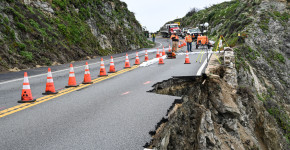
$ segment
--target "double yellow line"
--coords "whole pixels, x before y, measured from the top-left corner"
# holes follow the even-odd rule
[[[0,118],[1,118],[6,116],[17,112],[28,108],[39,104],[56,98],[67,94],[84,88],[90,86],[90,84],[81,84],[77,87],[73,87],[69,88],[59,91],[59,93],[54,95],[49,95],[38,98],[35,102],[30,103],[26,103],[20,104],[4,110],[0,111]],[[124,73],[130,71],[139,67],[139,65],[135,65],[130,68],[121,70],[115,73],[109,74],[108,76],[97,78],[91,81],[95,84],[102,81],[113,77]]]

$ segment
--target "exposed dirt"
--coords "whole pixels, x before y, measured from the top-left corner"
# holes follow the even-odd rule
[[[185,78],[174,78],[155,84],[150,92],[154,92],[158,94],[164,94],[178,96],[182,97],[178,104],[175,103],[168,111],[167,117],[162,119],[158,124],[155,131],[149,132],[153,139],[150,143],[146,143],[145,147],[148,148],[164,150],[191,149],[207,149],[238,150],[249,149],[253,150],[264,149],[268,149],[277,150],[290,148],[287,142],[275,120],[266,110],[261,102],[257,100],[251,91],[246,88],[236,88],[234,83],[230,83],[221,76],[229,76],[229,73],[235,74],[235,69],[228,70],[223,67],[218,67],[214,76],[209,76]],[[233,74],[232,78],[237,78]]]

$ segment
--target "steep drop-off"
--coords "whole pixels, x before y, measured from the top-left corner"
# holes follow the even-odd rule
[[[290,71],[289,67],[290,63],[290,38],[289,3],[285,0],[234,0],[222,3],[197,12],[191,12],[183,18],[174,21],[180,21],[184,27],[195,27],[199,24],[209,22],[209,37],[216,41],[220,34],[224,36],[230,46],[234,48],[235,56],[235,67],[231,69],[234,74],[230,76],[237,81],[230,82],[219,70],[219,77],[209,78],[199,78],[193,81],[187,81],[172,79],[160,84],[155,85],[156,93],[182,96],[183,102],[181,106],[176,109],[175,113],[169,116],[167,123],[158,129],[158,134],[154,135],[150,146],[159,149],[236,149],[267,149],[272,150],[285,149],[289,149],[290,129],[290,82],[289,77]],[[242,34],[242,40],[238,42],[238,33]]]
[[[144,47],[149,47],[150,43],[143,34],[141,26],[135,18],[134,14],[127,9],[127,4],[118,0],[0,0],[0,7],[0,72],[14,68],[14,70],[31,68],[37,65],[51,65],[84,59],[99,55],[106,55]]]

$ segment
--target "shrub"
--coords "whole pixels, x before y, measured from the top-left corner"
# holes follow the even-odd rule
[[[26,45],[23,43],[16,42],[16,45],[15,46],[19,48],[19,49],[23,51],[24,49],[25,51]]]
[[[269,23],[269,20],[270,22],[269,16],[268,16],[264,14],[263,13],[260,17],[260,21],[259,26],[263,31],[265,33],[269,31],[269,25],[268,27]]]
[[[275,118],[277,123],[280,127],[281,128],[283,129],[284,133],[283,133],[287,140],[289,141],[290,137],[290,119],[289,117],[283,108],[279,106],[273,101],[270,100],[265,103],[264,103],[266,107],[268,112]]]
[[[23,56],[26,61],[32,61],[33,59],[33,54],[31,52],[25,51],[20,51],[20,55]]]
[[[29,22],[32,26],[38,30],[39,28],[39,24],[32,19],[29,19]]]
[[[282,20],[286,22],[288,22],[290,16],[289,13],[285,13],[287,12],[283,13],[283,15],[281,17]]]
[[[16,28],[17,26],[20,30],[24,31],[27,31],[27,29],[25,25],[19,22],[17,22],[16,24]]]
[[[275,60],[280,62],[281,63],[285,63],[285,59],[282,54],[281,54],[277,52],[275,52],[274,59]]]
[[[62,24],[58,24],[58,28],[61,33],[65,35],[67,34],[67,30],[66,25]]]
[[[8,8],[5,8],[4,12],[5,10],[5,12],[13,15],[13,16],[23,20],[25,18],[21,13],[17,12],[14,8],[10,7],[6,7]]]
[[[90,9],[88,8],[82,8],[84,7],[80,8],[80,11],[79,12],[82,18],[82,19],[86,19],[90,17]]]
[[[57,5],[58,6],[63,10],[65,10],[67,5],[67,0],[53,0],[53,4]]]

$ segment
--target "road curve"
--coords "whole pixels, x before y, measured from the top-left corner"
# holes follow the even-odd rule
[[[125,60],[122,54],[116,55],[115,64],[117,70],[121,70],[120,73],[106,79],[96,78],[99,70],[99,62],[95,59],[88,62],[95,65],[90,65],[90,70],[92,75],[95,80],[95,84],[70,91],[58,97],[53,98],[47,101],[0,118],[1,123],[0,126],[1,132],[0,149],[87,149],[130,149],[134,150],[139,149],[143,149],[143,145],[151,139],[148,132],[154,129],[157,122],[165,115],[168,108],[177,97],[148,93],[147,91],[151,90],[153,84],[166,80],[174,76],[193,76],[197,74],[207,55],[202,55],[202,62],[195,62],[199,54],[195,53],[190,55],[190,60],[192,64],[188,65],[184,64],[185,55],[178,55],[176,59],[164,59],[165,65],[159,65],[156,63],[146,67],[135,66],[130,70],[126,71],[122,70]],[[18,107],[17,101],[20,97],[22,81],[14,81],[8,83],[2,84],[0,88],[0,111],[12,107]],[[44,92],[46,76],[42,75],[41,70],[46,73],[46,68],[40,68],[42,69],[30,70],[34,78],[30,78],[32,92],[35,97],[42,97],[40,93]],[[57,89],[61,89],[67,84],[68,70],[53,73],[55,85]],[[77,82],[81,82],[83,78],[83,67],[84,61],[75,63]],[[157,38],[157,42],[159,42],[167,47],[169,43],[164,38]],[[130,52],[130,59],[131,65],[133,65],[135,52]],[[66,69],[69,64],[66,64],[54,69],[59,70]],[[140,50],[140,55],[141,63],[143,60],[144,50]],[[149,56],[151,59],[155,56],[154,50]],[[8,81],[17,79],[19,75],[16,75]],[[180,50],[181,53],[185,51],[185,47]],[[108,61],[106,61],[106,68],[108,69]],[[199,50],[194,51],[199,53]],[[109,60],[107,56],[105,59]]]

